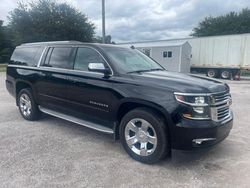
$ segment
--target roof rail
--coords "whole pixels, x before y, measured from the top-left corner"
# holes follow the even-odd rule
[[[21,46],[30,45],[38,45],[41,44],[39,45],[53,44],[58,44],[73,43],[83,43],[79,41],[69,40],[71,41],[55,41],[41,42],[26,43],[21,44]]]

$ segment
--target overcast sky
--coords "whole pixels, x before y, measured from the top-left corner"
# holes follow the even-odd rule
[[[237,11],[250,6],[250,0],[106,0],[106,34],[111,34],[113,40],[117,42],[139,41],[152,40],[156,40],[187,37],[192,32],[192,28],[196,26],[203,18],[210,15],[213,16],[224,14],[231,11]],[[101,0],[58,0],[61,2],[67,2],[86,14],[89,18],[97,27],[96,32],[97,35],[101,35]],[[17,6],[17,0],[0,0],[0,19],[7,22],[6,15]],[[21,0],[24,2],[28,0]]]

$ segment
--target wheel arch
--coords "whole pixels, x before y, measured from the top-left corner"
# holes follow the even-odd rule
[[[170,135],[168,136],[171,136],[171,129],[173,122],[169,112],[161,106],[159,105],[148,101],[135,99],[127,99],[123,101],[122,101],[118,107],[117,106],[116,120],[115,129],[114,127],[115,133],[115,139],[119,139],[119,127],[122,117],[130,111],[137,108],[147,108],[151,110],[158,115],[163,118],[167,127],[168,131]],[[171,141],[171,138],[170,139]]]
[[[17,80],[15,84],[16,101],[16,105],[18,106],[18,95],[21,90],[25,88],[30,88],[34,97],[35,101],[36,99],[36,98],[34,94],[32,84],[30,82],[23,80]]]

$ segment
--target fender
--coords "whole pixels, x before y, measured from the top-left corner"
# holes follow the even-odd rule
[[[145,100],[136,98],[124,98],[120,100],[118,104],[114,110],[114,112],[116,112],[115,116],[116,122],[118,122],[118,119],[121,106],[127,103],[132,103],[148,107],[156,110],[162,113],[168,124],[169,129],[171,129],[172,125],[174,125],[173,121],[169,112],[164,108],[158,104]],[[117,124],[119,123],[115,123]]]
[[[167,128],[169,129],[169,133],[170,139],[171,141],[171,134],[174,123],[173,122],[170,113],[165,109],[161,106],[155,103],[153,103],[149,101],[141,99],[135,98],[123,98],[125,99],[121,99],[119,103],[115,109],[116,114],[115,115],[115,120],[114,124],[113,129],[115,133],[114,136],[114,140],[118,140],[119,138],[119,123],[118,119],[121,106],[127,103],[132,103],[148,107],[152,109],[154,109],[162,113],[167,122]]]
[[[163,107],[158,104],[154,103],[150,101],[145,100],[136,98],[124,98],[120,100],[115,110],[116,110],[117,114],[115,115],[119,115],[118,114],[120,107],[126,103],[131,103],[142,104],[140,105],[151,107],[159,111],[163,114],[164,114],[164,117],[166,114],[166,117],[170,117],[170,115],[168,111]]]

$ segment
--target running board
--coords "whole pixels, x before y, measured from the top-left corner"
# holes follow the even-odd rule
[[[52,116],[60,118],[68,121],[74,123],[90,128],[98,131],[110,134],[114,134],[114,133],[113,129],[97,124],[87,121],[81,119],[65,114],[48,109],[41,106],[38,106],[41,112],[48,114]]]

